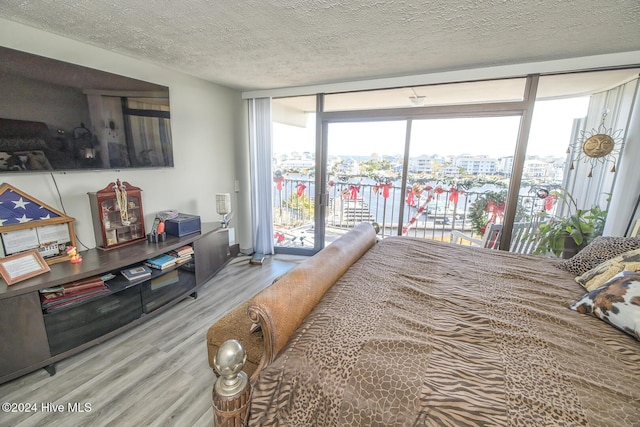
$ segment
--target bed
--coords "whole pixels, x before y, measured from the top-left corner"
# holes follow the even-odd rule
[[[638,425],[640,418],[640,341],[597,318],[568,309],[586,293],[574,280],[576,275],[557,269],[551,259],[405,237],[391,237],[377,242],[371,225],[361,225],[279,279],[242,308],[248,312],[248,324],[261,324],[262,336],[244,334],[264,342],[265,350],[252,356],[256,364],[252,373],[250,409],[243,420],[247,425],[326,426],[558,425],[613,426]],[[212,334],[225,338],[214,326]]]
[[[53,137],[46,123],[42,122],[0,118],[0,171],[55,170],[66,169],[75,167],[74,153],[68,142],[61,136]]]

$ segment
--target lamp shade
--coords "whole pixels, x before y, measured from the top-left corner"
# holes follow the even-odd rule
[[[217,213],[221,215],[225,215],[229,214],[231,210],[231,206],[230,193],[217,193],[216,196],[216,209]]]

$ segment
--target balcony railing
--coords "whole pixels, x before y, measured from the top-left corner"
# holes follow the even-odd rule
[[[327,206],[325,220],[326,236],[339,235],[362,221],[377,222],[381,228],[380,235],[384,237],[398,234],[400,223],[400,205],[404,204],[402,223],[405,235],[441,241],[451,241],[452,230],[457,230],[477,239],[482,234],[479,228],[484,220],[502,222],[505,205],[498,203],[490,204],[490,209],[480,209],[492,193],[507,192],[504,188],[490,188],[485,191],[457,191],[443,186],[423,187],[423,192],[412,192],[410,185],[407,194],[402,194],[401,187],[391,184],[356,184],[345,182],[331,182],[327,189]],[[274,221],[276,245],[287,246],[312,246],[314,219],[315,181],[307,179],[285,179],[280,181],[280,189],[274,185]],[[537,223],[537,213],[545,209],[544,200],[532,195],[519,195],[516,222],[529,224],[531,229]]]

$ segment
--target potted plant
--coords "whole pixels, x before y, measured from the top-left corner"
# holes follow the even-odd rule
[[[534,254],[543,254],[552,253],[557,256],[566,259],[570,258],[586,246],[594,238],[602,234],[607,212],[596,206],[589,209],[578,209],[575,200],[567,190],[559,189],[551,192],[550,196],[563,201],[568,207],[569,211],[567,216],[552,215],[544,211],[540,213],[541,221],[535,233],[531,234],[528,238],[538,242]]]

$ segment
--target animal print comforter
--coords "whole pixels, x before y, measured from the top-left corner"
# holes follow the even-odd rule
[[[310,314],[275,361],[261,373],[253,391],[249,424],[264,426],[468,426],[500,425],[523,426],[631,426],[640,421],[640,342],[600,320],[570,310],[568,306],[585,293],[570,274],[554,268],[548,259],[402,237],[391,237],[377,244],[347,271]]]

